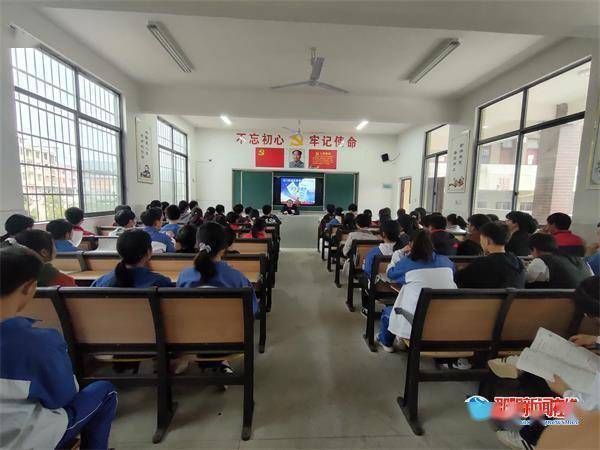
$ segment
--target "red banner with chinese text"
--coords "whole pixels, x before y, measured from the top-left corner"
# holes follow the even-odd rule
[[[310,149],[309,152],[309,168],[314,169],[337,169],[337,150],[324,150]]]
[[[284,148],[275,148],[255,147],[255,167],[284,167]]]

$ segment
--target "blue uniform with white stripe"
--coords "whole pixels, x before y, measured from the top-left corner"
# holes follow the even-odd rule
[[[163,226],[160,231],[162,233],[167,233],[165,232],[170,231],[175,235],[177,235],[180,225],[178,224],[172,224],[170,223]]]
[[[177,281],[176,286],[190,288],[204,286],[223,288],[241,288],[248,287],[252,288],[251,282],[239,271],[231,267],[225,261],[215,261],[216,271],[215,275],[209,280],[202,280],[199,272],[193,267],[183,269],[180,273]],[[255,315],[258,311],[258,302],[253,289],[252,293],[253,297],[253,311]]]
[[[61,240],[56,240],[54,241],[57,252],[76,252],[80,250],[78,248],[74,246],[72,242],[68,240],[63,239]]]
[[[160,287],[173,287],[174,283],[167,277],[158,273],[152,271],[145,267],[135,267],[131,268],[128,268],[133,278],[133,287],[137,288]],[[92,283],[92,287],[117,287],[117,280],[115,270],[112,271],[100,277]]]
[[[33,328],[35,320],[23,317],[13,317],[0,322],[0,448],[53,448],[82,433],[82,448],[107,448],[111,423],[116,409],[116,391],[110,383],[104,382],[93,383],[79,393],[65,342],[59,332],[53,329]]]
[[[152,241],[158,242],[164,244],[166,247],[166,252],[175,252],[175,247],[173,242],[171,238],[167,235],[158,231],[153,227],[147,226],[142,229],[150,234]]]

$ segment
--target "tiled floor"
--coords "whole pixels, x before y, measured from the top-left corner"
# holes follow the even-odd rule
[[[151,388],[120,389],[118,416],[113,427],[110,445],[120,449],[164,448],[177,449],[327,449],[424,448],[500,448],[489,425],[474,422],[469,418],[463,400],[476,391],[476,384],[455,382],[421,384],[420,412],[425,432],[425,436],[415,437],[395,401],[403,388],[405,358],[404,354],[370,353],[362,339],[365,318],[358,312],[349,313],[344,305],[345,289],[337,289],[316,251],[285,251],[281,253],[277,285],[273,293],[273,309],[269,316],[267,349],[265,353],[256,355],[255,406],[252,439],[246,442],[240,441],[242,406],[242,391],[240,387],[230,387],[227,392],[219,392],[215,388],[186,386],[175,390],[174,396],[179,406],[168,433],[160,444],[152,445],[151,440],[155,425],[155,395]]]

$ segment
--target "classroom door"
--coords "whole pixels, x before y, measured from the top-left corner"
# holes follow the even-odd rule
[[[411,191],[412,179],[410,178],[404,178],[400,180],[400,189],[399,208],[404,209],[407,213],[409,212]]]

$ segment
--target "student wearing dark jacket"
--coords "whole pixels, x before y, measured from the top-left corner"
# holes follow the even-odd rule
[[[450,233],[446,231],[447,221],[445,217],[440,214],[433,214],[426,216],[424,221],[430,232],[430,237],[434,247],[434,249],[437,254],[449,256],[450,255],[456,255],[459,244],[458,240]]]
[[[474,214],[468,218],[468,237],[462,242],[458,244],[457,255],[466,256],[478,256],[483,255],[483,250],[480,244],[481,237],[480,232],[481,227],[491,221],[485,214]]]
[[[583,258],[560,253],[556,240],[553,235],[542,233],[537,233],[531,236],[530,241],[533,259],[527,267],[527,275],[526,279],[528,288],[536,288],[573,289],[578,287],[583,280],[593,275],[592,271]]]
[[[536,231],[537,225],[533,217],[525,212],[517,211],[511,211],[506,216],[506,221],[510,234],[510,238],[506,246],[506,250],[513,253],[518,256],[527,256],[531,254],[531,249],[529,245],[529,237]]]
[[[518,257],[511,253],[505,251],[505,246],[508,239],[508,226],[499,222],[491,222],[481,226],[481,244],[484,251],[487,255],[476,259],[465,268],[455,273],[455,281],[459,288],[524,288],[526,272],[523,264]]]
[[[319,224],[319,236],[322,236],[328,223],[334,219],[335,218],[335,214],[336,208],[334,204],[328,204],[326,207],[326,213],[322,218]]]

